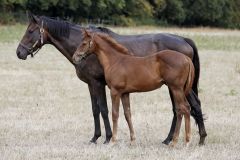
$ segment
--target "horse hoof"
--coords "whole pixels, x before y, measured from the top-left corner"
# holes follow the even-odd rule
[[[97,144],[97,141],[94,141],[90,140],[89,143],[92,144]]]
[[[109,144],[111,137],[110,139],[106,139],[103,144]]]
[[[171,141],[172,140],[166,139],[162,142],[162,143],[166,145],[169,145]]]
[[[204,137],[200,137],[199,146],[201,146],[205,145],[205,140],[206,136],[202,136]]]
[[[89,142],[93,144],[97,144],[97,139],[99,139],[94,136]]]
[[[204,140],[200,140],[199,145],[200,146],[206,145],[205,144]]]

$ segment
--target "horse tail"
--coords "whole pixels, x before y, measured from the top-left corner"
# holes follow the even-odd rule
[[[193,49],[194,53],[192,61],[195,69],[195,75],[193,83],[192,88],[195,94],[198,96],[198,86],[200,74],[200,61],[199,57],[198,50],[193,40],[192,40],[188,38],[184,38],[184,39]]]
[[[194,73],[195,75],[194,66],[190,58],[188,57],[186,57],[189,65],[188,75],[187,80],[185,84],[184,89],[185,95],[188,95],[190,92],[191,91],[194,80],[194,75],[195,77]]]

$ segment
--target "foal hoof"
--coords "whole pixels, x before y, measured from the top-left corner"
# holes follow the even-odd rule
[[[136,146],[136,142],[137,141],[133,140],[130,142],[130,146]]]
[[[175,148],[176,145],[177,144],[172,142],[168,145],[172,148]]]
[[[188,143],[185,143],[185,147],[188,148],[190,146],[190,142],[186,142]]]

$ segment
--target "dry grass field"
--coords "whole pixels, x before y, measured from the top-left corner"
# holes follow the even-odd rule
[[[189,147],[184,147],[183,128],[182,126],[179,142],[175,148],[171,148],[161,143],[167,135],[172,117],[170,98],[166,87],[147,93],[131,94],[131,102],[133,114],[133,123],[136,134],[136,145],[130,147],[128,129],[121,107],[119,126],[118,143],[114,145],[103,145],[105,134],[102,120],[102,136],[96,145],[88,143],[93,134],[93,120],[90,99],[86,84],[77,78],[74,68],[54,47],[45,45],[35,58],[30,58],[26,61],[19,60],[15,53],[18,42],[25,30],[25,26],[18,25],[16,26],[0,26],[0,160],[30,160],[41,159],[45,160],[80,159],[99,159],[103,160],[114,159],[120,160],[127,159],[150,159],[173,160],[182,159],[193,160],[197,159],[210,160],[235,160],[240,159],[240,39],[240,31],[224,30],[204,28],[190,29],[140,27],[136,28],[112,28],[117,32],[123,34],[158,32],[170,32],[189,37],[196,41],[199,51],[201,63],[200,96],[203,111],[207,118],[205,122],[208,135],[205,146],[198,147],[199,136],[197,128],[192,118],[192,139]],[[108,90],[108,97],[109,115],[111,121],[111,104]]]

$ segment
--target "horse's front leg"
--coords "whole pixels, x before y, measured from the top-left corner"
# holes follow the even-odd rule
[[[106,136],[104,143],[105,144],[109,142],[112,136],[112,133],[108,115],[108,110],[107,105],[105,88],[105,84],[101,83],[97,81],[93,81],[92,81],[90,86],[89,84],[89,88],[91,96],[94,120],[95,128],[94,136],[91,141],[91,142],[96,143],[96,141],[101,135],[100,118],[99,120],[100,111],[102,116],[105,128]]]
[[[100,109],[97,103],[97,95],[95,91],[94,92],[94,87],[92,85],[88,85],[89,90],[91,99],[92,107],[92,111],[94,119],[94,135],[90,141],[92,143],[96,143],[98,138],[101,136],[100,118],[99,117],[100,113]]]
[[[118,94],[118,92],[113,89],[111,89],[111,93],[112,105],[112,115],[113,127],[113,131],[112,142],[116,142],[117,138],[117,133],[118,123],[119,113],[120,97],[122,95]]]
[[[97,82],[97,87],[95,91],[97,92],[97,102],[100,109],[100,110],[103,120],[105,128],[106,138],[104,142],[104,144],[108,144],[110,141],[112,137],[112,132],[109,120],[108,112],[109,113],[107,105],[106,95],[105,84],[103,83]]]

